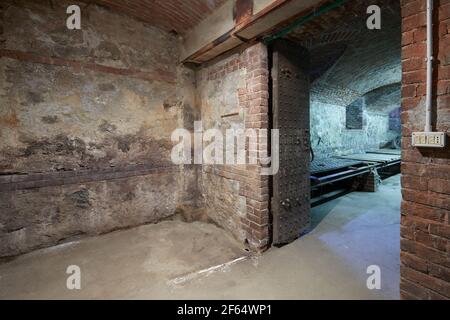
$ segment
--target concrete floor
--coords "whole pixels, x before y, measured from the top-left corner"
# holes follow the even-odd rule
[[[376,193],[354,192],[313,209],[313,231],[283,248],[272,248],[260,256],[251,256],[221,230],[213,225],[199,222],[187,224],[179,221],[168,221],[65,244],[24,255],[0,265],[0,299],[94,298],[181,299],[399,299],[399,252],[400,188],[399,176],[394,176],[384,181],[380,191]],[[67,290],[66,285],[66,267],[74,264],[81,267],[81,290]],[[378,265],[381,269],[381,290],[369,290],[366,286],[366,268],[370,265]]]

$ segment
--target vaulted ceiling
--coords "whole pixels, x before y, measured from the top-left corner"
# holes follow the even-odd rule
[[[388,113],[395,109],[399,107],[399,103],[401,98],[401,82],[393,83],[393,84],[381,87],[369,92],[365,96],[365,100],[366,106],[369,110],[384,113]]]
[[[398,40],[400,36],[400,6],[398,0],[348,0],[341,5],[323,14],[319,14],[308,22],[292,30],[292,31],[284,37],[289,40],[300,44],[310,50],[311,62],[311,79],[315,80],[325,73],[328,69],[336,63],[346,51],[346,49],[351,49],[352,43],[354,46],[363,45],[361,39],[368,39],[369,45],[377,46],[371,42],[383,40],[387,37],[393,39],[389,44],[393,44],[392,49],[398,49],[399,43],[392,42]],[[366,27],[367,7],[372,4],[375,4],[381,7],[382,26],[382,30],[370,32]]]
[[[125,0],[83,0],[87,3],[94,3],[108,8],[114,11],[126,14],[147,23],[168,31],[174,31],[180,34],[184,33],[195,26],[210,14],[217,8],[223,4],[228,0]]]
[[[310,75],[313,82],[311,88],[311,96],[313,100],[345,106],[368,93],[370,102],[368,105],[372,111],[388,112],[399,103],[399,84],[401,80],[401,20],[399,0],[349,0],[342,6],[318,16],[289,33],[285,38],[300,44],[309,49],[311,58]],[[381,9],[381,30],[368,30],[366,24],[368,4],[378,4]]]

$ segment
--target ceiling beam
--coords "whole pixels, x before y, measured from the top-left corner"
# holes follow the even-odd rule
[[[252,42],[272,32],[279,27],[289,21],[305,14],[313,8],[329,1],[325,0],[253,0],[252,10],[254,10],[250,16],[247,8],[251,5],[246,1],[240,1],[239,5],[246,8],[246,15],[244,19],[237,19],[237,13],[236,0],[229,0],[188,33],[184,36],[181,58],[182,62],[187,62],[202,63],[210,60],[220,55],[225,52],[235,48],[246,42]]]

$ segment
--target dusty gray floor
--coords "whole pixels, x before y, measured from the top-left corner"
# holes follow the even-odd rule
[[[158,298],[215,299],[397,299],[399,295],[399,242],[400,198],[399,175],[384,181],[380,191],[376,193],[355,192],[313,209],[313,231],[283,248],[273,248],[258,257],[250,257],[221,230],[212,225],[198,222],[189,224],[173,221],[131,229],[34,252],[20,257],[10,262],[0,265],[0,298],[127,298],[150,299]],[[66,289],[66,267],[72,264],[80,265],[82,289],[71,291]],[[368,290],[366,286],[366,268],[370,265],[378,265],[381,269],[382,290]]]

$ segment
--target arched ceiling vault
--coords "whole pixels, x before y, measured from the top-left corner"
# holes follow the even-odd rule
[[[363,0],[349,0],[343,8],[336,9],[314,19],[314,24],[307,23],[290,33],[286,38],[309,48],[311,56],[311,67],[310,72],[312,81],[311,96],[313,100],[344,106],[367,94],[368,98],[372,102],[366,105],[374,111],[383,112],[389,112],[396,100],[397,107],[400,101],[399,94],[399,84],[401,80],[401,18],[399,1],[389,0],[370,1],[374,4],[381,6],[381,30],[368,30],[366,24],[367,15],[366,10],[369,4]],[[387,97],[382,98],[385,93]]]

